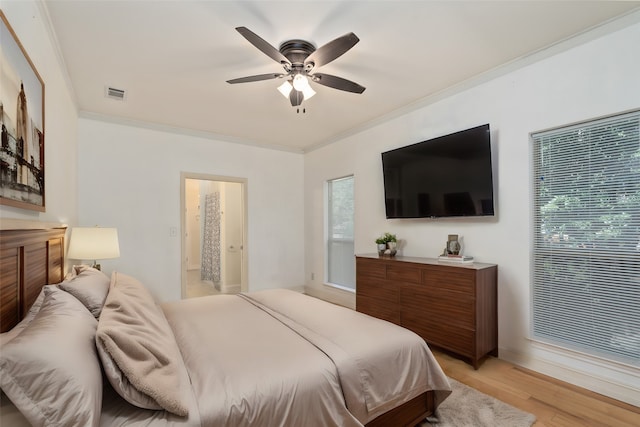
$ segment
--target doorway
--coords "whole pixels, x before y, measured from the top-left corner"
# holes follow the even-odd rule
[[[247,290],[246,227],[247,222],[246,199],[246,179],[239,178],[187,173],[182,172],[181,177],[181,215],[182,237],[181,248],[182,270],[182,298],[188,298],[220,294],[232,294]]]

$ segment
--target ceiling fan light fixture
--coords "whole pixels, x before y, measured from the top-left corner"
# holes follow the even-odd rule
[[[285,80],[282,85],[281,85],[277,88],[280,93],[286,98],[288,99],[290,95],[290,93],[293,89],[293,87],[289,81]]]
[[[316,93],[308,84],[307,87],[302,89],[303,97],[304,95],[304,100],[307,100],[314,96]]]
[[[360,41],[354,33],[348,33],[329,42],[318,48],[313,44],[304,40],[296,39],[288,40],[280,44],[279,50],[246,27],[237,27],[236,30],[248,41],[263,53],[280,64],[284,69],[285,73],[276,73],[262,74],[227,80],[231,84],[262,81],[280,78],[287,79],[277,88],[282,95],[288,98],[292,106],[297,107],[317,93],[310,87],[309,77],[317,84],[335,89],[360,94],[366,89],[356,83],[343,78],[327,74],[314,72],[316,68],[327,64],[341,56]]]
[[[301,74],[297,74],[293,79],[293,88],[299,91],[304,92],[305,89],[310,88],[310,86],[307,77]]]

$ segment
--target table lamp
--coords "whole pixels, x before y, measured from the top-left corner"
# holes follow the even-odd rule
[[[71,259],[86,260],[93,260],[92,267],[100,270],[100,266],[95,260],[118,258],[120,256],[117,229],[113,228],[89,227],[75,227],[71,229],[69,249],[67,257]]]

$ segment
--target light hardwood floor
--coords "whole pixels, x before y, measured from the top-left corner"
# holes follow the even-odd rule
[[[447,375],[478,390],[535,415],[537,420],[533,427],[567,427],[571,426],[636,427],[640,426],[640,408],[592,392],[492,357],[484,360],[478,370],[474,370],[472,366],[437,349],[433,349],[433,353]]]

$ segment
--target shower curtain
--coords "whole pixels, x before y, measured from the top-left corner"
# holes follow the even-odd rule
[[[204,224],[202,250],[201,280],[207,280],[216,283],[220,282],[221,278],[220,241],[220,224],[221,220],[220,203],[220,194],[217,192],[205,195]]]

